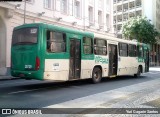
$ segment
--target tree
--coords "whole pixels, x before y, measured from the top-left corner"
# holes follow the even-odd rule
[[[159,34],[157,30],[155,29],[154,25],[150,23],[150,19],[149,21],[146,17],[135,17],[137,18],[133,18],[129,19],[126,23],[125,22],[122,28],[122,32],[124,37],[127,38],[132,39],[130,40],[135,39],[139,42],[145,43],[148,44],[153,44],[157,42],[156,38]]]

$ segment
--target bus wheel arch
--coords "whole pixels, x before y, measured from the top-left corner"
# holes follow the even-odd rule
[[[143,66],[141,65],[139,65],[141,73],[143,73]]]
[[[139,65],[137,71],[136,75],[135,73],[134,76],[134,77],[138,77],[142,74],[140,73],[143,73],[143,69],[142,65]]]
[[[96,66],[93,68],[92,75],[92,79],[93,83],[97,83],[101,82],[102,76],[102,67],[100,66]]]

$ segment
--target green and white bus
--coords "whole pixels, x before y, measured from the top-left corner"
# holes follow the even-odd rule
[[[130,75],[139,76],[140,74],[149,70],[149,50],[147,45],[140,43],[127,40],[120,39],[112,37],[108,37],[103,35],[99,35],[87,32],[79,31],[74,30],[62,27],[40,23],[34,23],[30,24],[25,24],[14,28],[12,40],[11,55],[11,75],[15,77],[19,77],[27,79],[49,80],[60,81],[65,81],[91,78],[95,84],[96,83],[100,82],[102,77],[112,77],[124,75]]]

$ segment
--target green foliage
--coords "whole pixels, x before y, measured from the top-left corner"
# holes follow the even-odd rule
[[[127,21],[127,22],[123,24],[122,31],[124,37],[127,38],[132,39],[130,40],[135,39],[139,42],[150,44],[152,44],[156,43],[156,38],[159,34],[157,30],[155,29],[153,24],[151,24],[149,20],[148,21],[146,17],[135,17],[137,18],[132,18]]]

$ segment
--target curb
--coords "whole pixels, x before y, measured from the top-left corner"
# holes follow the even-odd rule
[[[14,80],[21,79],[19,77],[17,78],[18,77],[6,76],[0,76],[0,81],[10,80]]]

